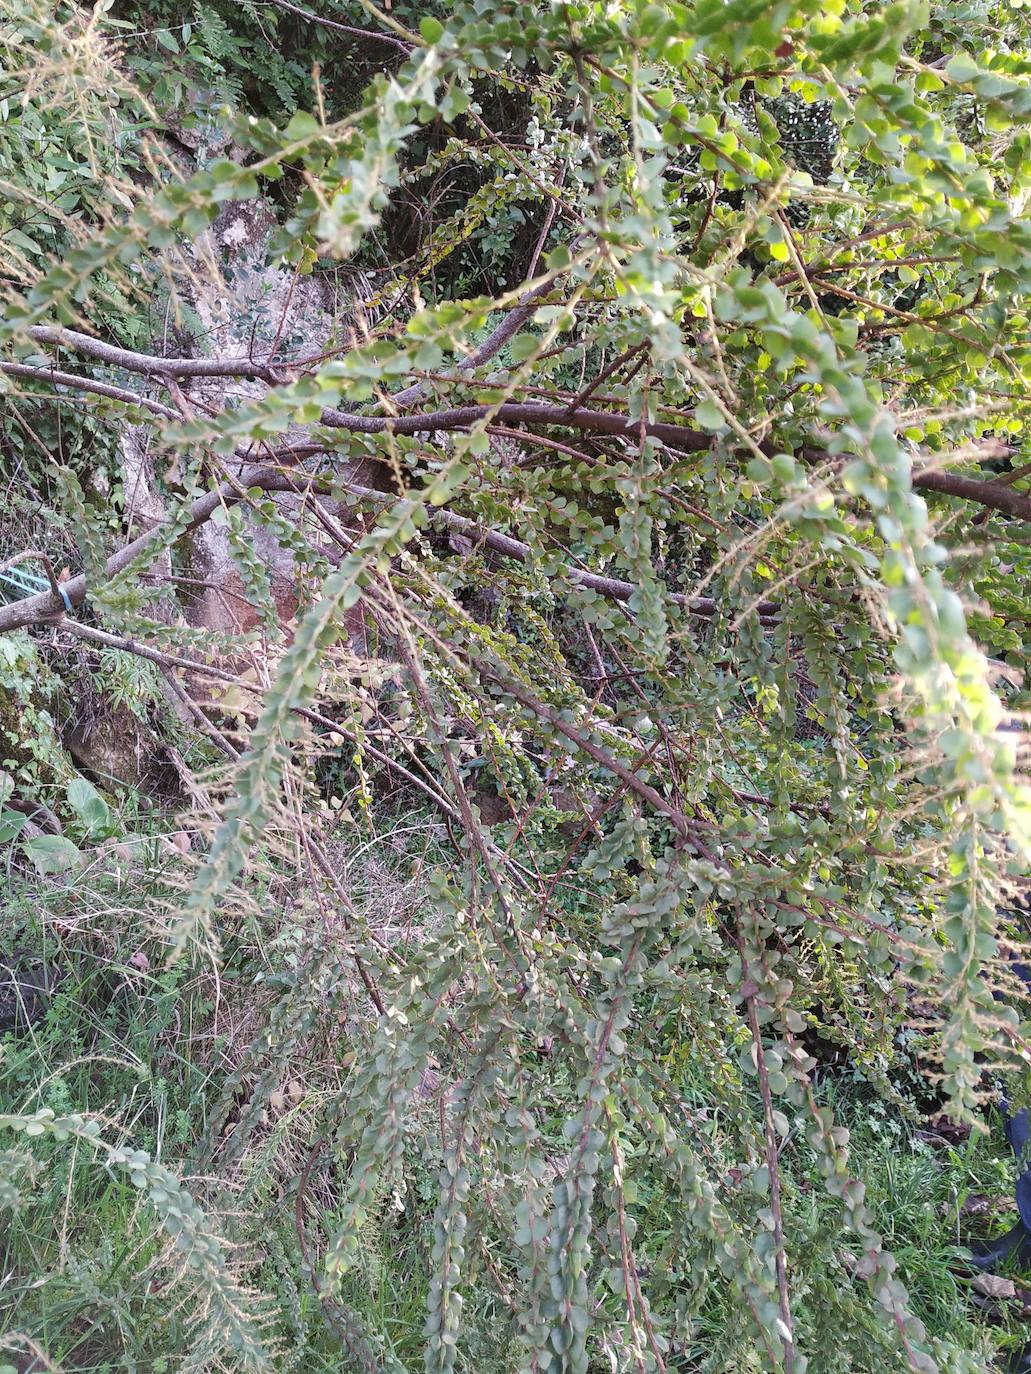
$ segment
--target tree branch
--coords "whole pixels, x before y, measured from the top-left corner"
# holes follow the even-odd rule
[[[481,527],[476,522],[444,509],[429,512],[432,521],[463,534],[474,540],[479,540],[496,551],[524,563],[532,557],[532,550],[529,545],[508,535]],[[562,573],[568,580],[619,602],[627,602],[639,589],[636,584],[615,578],[602,576],[567,564]],[[670,593],[670,600],[694,614],[705,617],[716,615],[720,605],[715,599],[706,597],[690,598],[678,593]],[[780,609],[777,603],[762,601],[754,608],[762,618],[776,614]],[[370,497],[382,494],[369,492]]]
[[[242,469],[237,477],[194,501],[184,534],[205,523],[220,507],[237,504],[251,488],[302,494],[306,485],[321,491],[346,489],[361,499],[381,504],[391,499],[382,493],[356,484],[298,474],[255,463]],[[48,591],[0,606],[0,634],[62,619],[66,609],[61,595]],[[429,510],[429,518],[474,539],[481,540],[497,551],[524,563],[532,556],[530,545],[494,530],[485,530],[475,522],[444,509]],[[563,573],[569,580],[622,603],[630,599],[637,589],[635,584],[566,566]],[[112,555],[106,563],[107,576],[114,576],[156,539],[161,527],[156,525]],[[710,597],[688,598],[674,592],[670,598],[690,613],[707,618],[717,613],[720,604]],[[82,604],[88,590],[84,573],[62,584],[62,590],[73,607]],[[779,609],[774,602],[760,602],[755,609],[762,618],[773,614]]]
[[[33,326],[26,333],[35,341],[55,347],[63,347],[106,364],[146,375],[186,377],[239,377],[256,378],[275,385],[285,371],[303,366],[316,358],[284,362],[277,370],[249,357],[205,358],[163,357],[145,354],[108,344],[81,332],[61,327]]]
[[[284,362],[276,369],[250,358],[167,358],[139,353],[107,344],[79,331],[51,326],[33,326],[26,332],[34,341],[54,346],[62,346],[110,365],[139,373],[169,377],[240,377],[257,378],[273,385],[282,378],[283,373],[322,360],[323,354]],[[540,298],[554,286],[555,274],[550,272],[541,282],[529,288],[493,331],[456,368],[461,372],[475,370],[504,347],[535,314]],[[408,408],[426,392],[427,382],[421,381],[387,397],[390,405],[398,410]],[[534,256],[539,254],[554,217],[554,204],[550,209]],[[580,239],[571,244],[571,251],[576,252]]]
[[[914,488],[935,491],[992,508],[1026,521],[1031,521],[1031,496],[995,481],[974,479],[950,472],[935,470],[914,473],[912,480]]]
[[[145,409],[165,419],[178,422],[183,417],[174,410],[148,398],[102,382],[49,368],[0,361],[0,372],[26,380],[36,381],[96,394]]]
[[[506,402],[495,405],[470,405],[417,415],[365,416],[330,408],[321,413],[322,424],[356,433],[405,435],[462,430],[488,416],[501,422],[532,427],[559,427],[638,440],[641,431],[658,441],[687,452],[704,452],[714,443],[711,435],[687,426],[656,421],[641,423],[615,412],[534,403]],[[179,366],[190,369],[177,375],[276,377],[264,365],[240,359],[162,359],[109,346],[75,331],[37,327],[29,331],[35,338],[44,334],[103,361],[141,373],[175,373]],[[995,481],[981,480],[939,470],[916,470],[911,477],[914,489],[936,491],[1031,521],[1031,496]],[[148,409],[171,421],[182,418],[168,407],[107,384],[50,369],[0,361],[0,372],[84,390]],[[501,348],[536,308],[532,303],[519,306],[459,368],[472,369],[485,359],[487,347]],[[392,396],[393,404],[409,404],[423,393],[426,383],[420,383]],[[758,447],[769,456],[777,451],[776,444],[764,440]],[[821,459],[827,456],[814,451],[813,457]]]
[[[520,331],[536,312],[538,299],[555,285],[551,276],[527,292],[484,341],[456,366],[458,371],[470,371],[481,365],[494,355]],[[397,409],[406,409],[424,394],[428,383],[422,381],[388,397],[390,404]]]
[[[424,432],[443,432],[463,429],[488,416],[504,423],[549,427],[556,426],[623,437],[638,441],[642,427],[641,421],[616,413],[533,403],[507,402],[493,405],[483,404],[466,406],[418,415],[390,417],[353,415],[339,410],[325,410],[321,422],[331,427],[367,434],[388,433],[407,435]],[[712,445],[712,436],[684,426],[658,422],[644,422],[644,434],[676,447],[693,452],[705,451]]]
[[[471,660],[483,676],[495,681],[502,691],[514,698],[570,741],[596,762],[620,779],[626,786],[659,813],[667,817],[681,837],[694,844],[695,836],[694,829],[683,810],[671,804],[659,792],[619,759],[596,743],[585,733],[509,677],[503,676],[488,663],[481,660]]]

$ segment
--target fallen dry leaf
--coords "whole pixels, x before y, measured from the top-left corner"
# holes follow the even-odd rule
[[[1016,1201],[1014,1197],[1005,1195],[988,1197],[983,1195],[971,1194],[961,1204],[959,1210],[961,1216],[968,1217],[987,1217],[1011,1212],[1016,1210]],[[949,1212],[950,1208],[947,1203],[943,1208],[943,1212]]]
[[[971,1283],[971,1288],[975,1291],[991,1298],[1009,1299],[1016,1297],[1016,1290],[1013,1281],[996,1275],[984,1274],[974,1278]]]

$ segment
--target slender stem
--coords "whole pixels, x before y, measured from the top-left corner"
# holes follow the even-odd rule
[[[756,1005],[756,986],[749,973],[743,938],[739,930],[737,940],[742,972],[747,1018],[755,1051],[757,1072],[764,1117],[765,1139],[765,1155],[770,1187],[770,1211],[772,1217],[775,1263],[781,1321],[784,1326],[784,1374],[792,1374],[795,1368],[793,1330],[782,1212],[777,1135],[773,1117],[773,1104]]]

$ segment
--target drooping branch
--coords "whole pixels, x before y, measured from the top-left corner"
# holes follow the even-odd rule
[[[601,747],[589,735],[589,731],[579,728],[507,675],[503,675],[487,662],[475,659],[475,666],[482,676],[497,682],[502,691],[511,696],[575,745],[579,749],[621,780],[627,788],[636,794],[657,812],[667,817],[681,836],[690,843],[696,843],[695,828],[682,809],[672,804],[648,782],[609,751]]]
[[[443,509],[430,512],[430,517],[433,522],[465,535],[474,541],[482,541],[488,548],[524,563],[531,559],[533,551],[529,545],[508,535],[492,530],[485,530],[474,521]],[[562,574],[570,581],[618,602],[628,602],[639,589],[634,583],[589,572],[566,564]],[[671,593],[670,600],[694,614],[705,617],[716,615],[720,605],[714,598],[702,597],[690,598],[678,593]],[[770,617],[780,610],[776,602],[761,601],[753,608],[760,617]]]

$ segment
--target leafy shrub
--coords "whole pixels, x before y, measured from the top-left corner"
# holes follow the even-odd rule
[[[969,606],[972,588],[1018,623],[1024,568],[976,545],[983,511],[997,545],[1016,545],[1031,509],[1019,462],[1031,242],[1026,225],[1028,62],[1024,12],[968,17],[966,51],[942,62],[943,17],[923,5],[699,3],[691,6],[459,5],[441,17],[369,10],[394,47],[360,98],[280,118],[299,77],[290,48],[247,84],[255,9],[168,20],[120,66],[96,36],[102,17],[29,15],[55,55],[34,83],[21,33],[4,37],[27,107],[65,89],[83,54],[121,90],[132,64],[153,98],[206,111],[208,96],[254,103],[233,128],[240,147],[185,174],[150,150],[145,190],[121,204],[110,172],[100,213],[49,270],[12,274],[0,337],[5,384],[53,394],[53,349],[71,356],[64,386],[149,430],[167,468],[168,519],[105,565],[117,501],[89,506],[65,479],[54,516],[73,516],[86,576],[51,592],[0,607],[0,633],[56,621],[57,642],[139,655],[180,685],[184,719],[168,736],[191,803],[172,856],[154,837],[96,836],[96,884],[38,884],[43,907],[91,892],[132,909],[132,951],[104,1006],[104,1036],[135,1046],[114,1110],[84,1077],[54,1085],[56,1046],[24,1052],[6,1125],[37,1138],[44,1163],[116,1171],[119,1248],[103,1250],[100,1197],[87,1191],[86,1247],[121,1294],[97,1345],[200,1368],[344,1357],[357,1368],[512,1369],[582,1374],[599,1369],[983,1369],[984,1344],[912,1256],[928,1217],[894,1224],[869,1126],[854,1150],[812,1036],[848,1045],[864,1094],[892,1100],[900,1030],[916,1022],[946,1110],[976,1129],[993,1073],[1020,1073],[1028,1050],[1008,957],[1019,936],[1003,904],[1031,843],[1031,802]],[[287,205],[269,256],[297,271],[368,252],[394,277],[343,348],[169,360],[50,330],[75,319],[96,334],[134,282],[180,287],[212,222],[272,186]],[[208,625],[150,616],[141,578],[211,519],[221,520],[255,629],[232,639]],[[393,852],[414,866],[413,888],[392,905],[364,859],[392,853],[377,820],[398,790],[424,845]],[[390,227],[453,166],[458,188],[397,253]],[[257,550],[275,545],[295,569],[297,603],[284,612]],[[808,111],[827,141],[816,164],[801,156]],[[74,1317],[103,1302],[77,1269]],[[131,1315],[157,1311],[166,1324],[126,1339]],[[198,735],[206,767],[191,769],[179,747]],[[918,1157],[908,1123],[887,1134]],[[921,1156],[908,1179],[944,1177]],[[163,1157],[174,1112],[175,1170]]]

